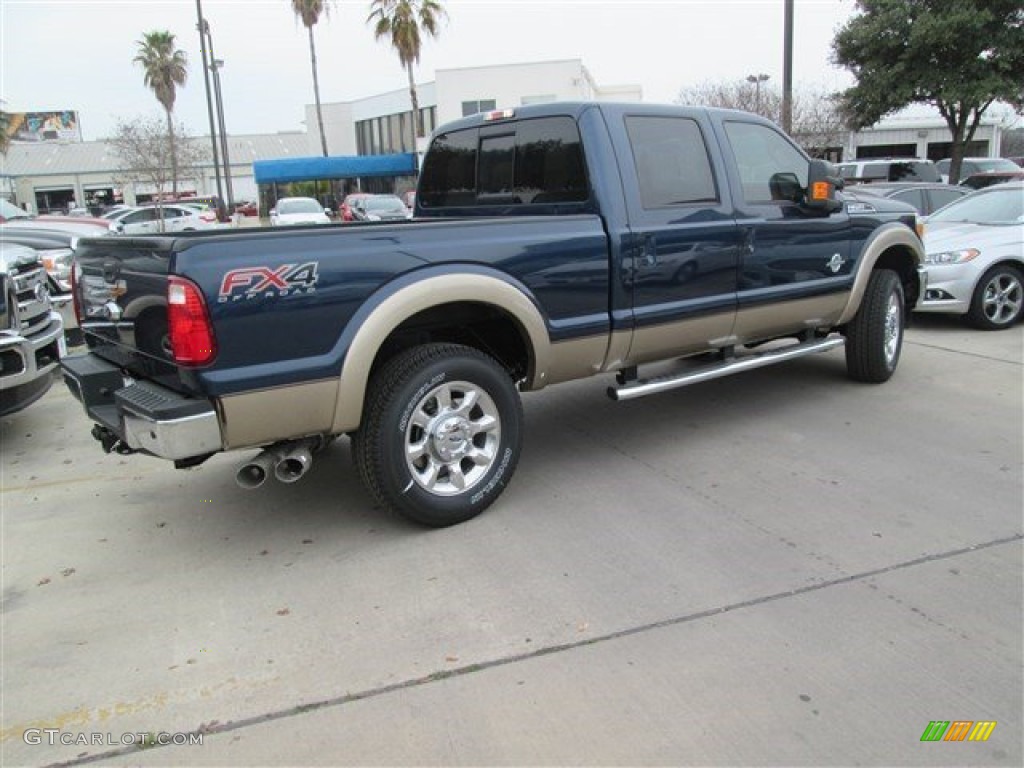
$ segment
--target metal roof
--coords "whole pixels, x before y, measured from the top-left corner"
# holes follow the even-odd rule
[[[34,143],[11,143],[6,155],[0,158],[0,176],[15,178],[81,174],[114,173],[122,169],[120,159],[112,145],[104,140],[91,142],[59,143],[44,142]],[[310,152],[306,133],[282,133],[278,134],[228,136],[229,159],[232,166],[251,166],[255,161],[306,156]],[[208,135],[189,139],[210,157],[211,142]],[[212,166],[212,159],[205,164]]]

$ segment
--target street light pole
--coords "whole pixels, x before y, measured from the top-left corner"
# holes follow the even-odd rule
[[[771,78],[768,74],[761,73],[761,74],[747,76],[746,80],[755,85],[755,112],[760,115],[761,103],[761,99],[760,95],[761,89],[761,83],[765,82]]]
[[[223,106],[220,78],[220,70],[224,64],[223,60],[217,59],[212,59],[211,66],[213,73],[214,88],[224,168],[224,174],[226,193],[226,203],[228,211],[233,212],[234,207],[232,183],[226,129]],[[211,57],[213,52],[211,39]]]
[[[215,124],[210,85],[206,38],[208,27],[202,13],[201,0],[196,0],[197,16],[198,21],[197,26],[200,36],[200,47],[203,66],[204,81],[208,112],[213,162],[218,197],[223,197],[220,172]]]
[[[791,133],[792,125],[793,55],[793,41],[794,7],[793,0],[784,0],[784,57],[783,78],[782,127],[787,134]]]

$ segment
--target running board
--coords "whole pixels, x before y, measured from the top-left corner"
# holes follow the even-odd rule
[[[842,336],[795,344],[781,349],[767,351],[704,366],[697,369],[678,374],[672,374],[636,381],[617,387],[609,387],[607,391],[610,398],[620,401],[629,400],[723,377],[737,373],[791,360],[813,354],[824,352],[843,345],[846,341]]]

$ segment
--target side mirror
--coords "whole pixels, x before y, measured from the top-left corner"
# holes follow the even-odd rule
[[[830,213],[842,210],[843,203],[836,197],[836,191],[843,188],[844,182],[834,165],[823,160],[816,159],[810,161],[808,176],[808,184],[804,201],[805,207],[815,210]]]

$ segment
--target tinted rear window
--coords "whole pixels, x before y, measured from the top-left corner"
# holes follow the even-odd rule
[[[452,132],[435,137],[426,159],[420,184],[418,202],[422,208],[581,202],[588,200],[589,192],[580,137],[574,120],[568,116],[528,120],[510,124],[506,133],[498,125]]]

